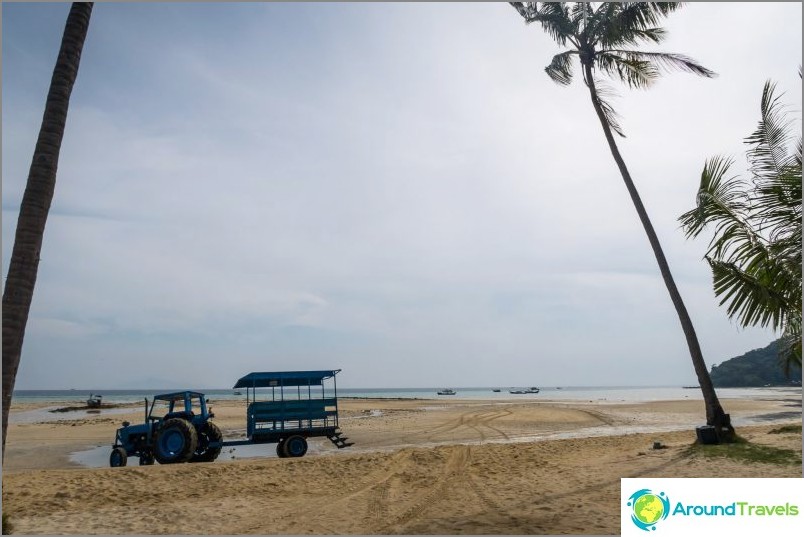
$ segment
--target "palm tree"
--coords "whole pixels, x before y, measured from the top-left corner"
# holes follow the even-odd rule
[[[59,154],[66,121],[70,97],[77,74],[84,42],[94,3],[76,3],[71,6],[47,97],[39,136],[35,147],[26,187],[20,207],[14,243],[2,300],[2,369],[2,444],[4,456],[9,411],[23,344],[23,340],[37,275],[45,226],[54,191]]]
[[[598,72],[625,83],[632,88],[644,88],[649,86],[665,71],[678,70],[712,78],[714,73],[687,56],[672,53],[643,51],[632,48],[641,43],[660,43],[666,35],[665,30],[658,26],[659,21],[680,7],[680,3],[603,3],[596,7],[586,2],[509,2],[528,23],[537,22],[560,46],[570,46],[569,50],[555,55],[545,71],[552,80],[561,85],[569,85],[573,77],[573,63],[575,56],[579,59],[583,78],[610,149],[646,233],[682,327],[705,403],[707,424],[715,427],[721,440],[728,441],[735,435],[729,416],[723,411],[708,372],[693,325],[673,278],[667,261],[648,215],[615,141],[614,133],[623,136],[615,111],[604,99],[608,91],[594,75]]]
[[[769,81],[764,86],[761,102],[761,117],[757,129],[744,141],[750,146],[747,155],[750,166],[751,182],[736,176],[726,177],[732,164],[731,158],[715,157],[707,160],[702,171],[696,206],[679,218],[688,238],[697,236],[711,223],[715,231],[705,258],[712,269],[715,295],[721,298],[721,305],[727,304],[727,314],[742,326],[770,326],[776,331],[782,330],[780,353],[787,373],[793,364],[802,365],[801,319],[802,315],[802,145],[800,133],[794,148],[789,147],[795,139],[792,121],[787,117],[780,99],[774,96],[775,85]]]

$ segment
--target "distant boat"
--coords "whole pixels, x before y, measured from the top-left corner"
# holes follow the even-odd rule
[[[237,396],[242,395],[242,392],[238,391],[235,391],[234,390],[233,395]]]
[[[458,393],[451,389],[443,389],[439,391],[436,393],[439,395],[456,395],[456,393]]]
[[[494,389],[491,391],[496,392],[501,392],[501,390],[499,389]]]
[[[522,390],[509,390],[510,395],[511,394],[534,394],[539,393],[540,389],[536,387],[532,387]]]
[[[91,392],[86,402],[88,408],[99,408],[102,403],[102,395],[93,395]]]
[[[686,389],[697,389],[700,387],[698,386],[684,386],[681,388]]]

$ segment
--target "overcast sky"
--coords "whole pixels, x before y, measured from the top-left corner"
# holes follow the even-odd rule
[[[342,368],[339,387],[683,385],[696,383],[684,336],[641,225],[610,154],[582,81],[566,89],[553,83],[542,70],[560,50],[537,25],[528,26],[507,3],[97,4],[93,13],[70,109],[16,388],[21,389],[164,387],[225,388],[250,371]],[[798,121],[801,108],[801,3],[692,3],[666,20],[669,37],[660,49],[690,55],[720,75],[714,80],[673,72],[647,91],[621,90],[616,102],[627,137],[619,144],[662,242],[709,365],[768,344],[776,335],[768,329],[741,329],[728,318],[711,291],[711,273],[702,258],[708,238],[686,241],[676,218],[693,206],[703,161],[718,154],[735,156],[738,172],[745,169],[743,140],[756,126],[763,83],[773,78]],[[2,4],[2,252],[5,277],[20,203],[69,4]]]

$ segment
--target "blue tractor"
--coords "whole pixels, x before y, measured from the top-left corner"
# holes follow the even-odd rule
[[[207,406],[207,399],[203,393],[192,391],[184,391],[157,395],[149,405],[146,397],[145,402],[145,423],[132,425],[128,422],[123,422],[123,427],[117,430],[115,440],[110,458],[110,466],[114,467],[125,466],[129,456],[139,456],[139,465],[152,465],[156,461],[162,464],[168,464],[190,462],[210,462],[216,459],[222,449],[222,434],[219,428],[209,420],[215,416]]]

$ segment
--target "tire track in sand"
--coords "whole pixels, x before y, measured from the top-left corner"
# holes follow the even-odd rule
[[[460,481],[459,477],[465,472],[471,457],[470,447],[459,445],[453,448],[440,474],[436,479],[435,484],[414,499],[414,503],[400,514],[389,518],[378,529],[377,533],[400,533],[401,527],[420,518],[441,499],[448,497],[451,489]]]

